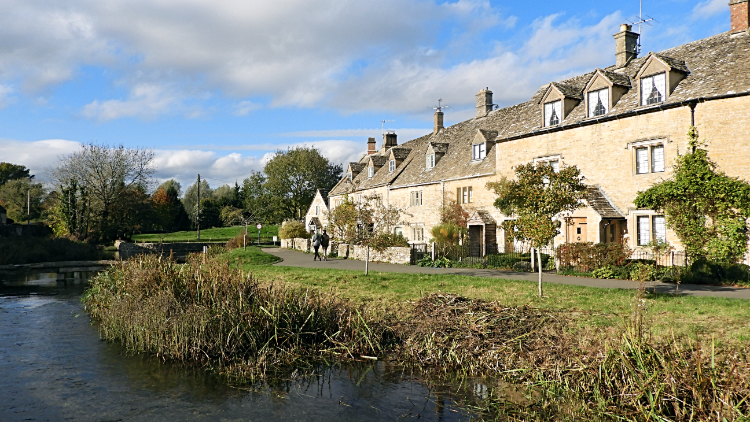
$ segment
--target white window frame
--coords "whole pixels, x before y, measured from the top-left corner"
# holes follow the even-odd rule
[[[457,204],[466,204],[473,203],[473,186],[466,186],[464,187],[457,187]]]
[[[393,160],[389,160],[389,172],[394,172],[396,168],[396,163],[395,159],[391,159]]]
[[[316,217],[318,215],[320,215],[320,206],[316,206],[315,213]]]
[[[562,156],[558,154],[559,155],[554,155],[542,157],[534,158],[533,163],[536,165],[540,163],[547,163],[553,166],[555,173],[559,173],[559,170],[562,163]]]
[[[486,142],[481,142],[483,143],[473,144],[472,147],[472,160],[476,161],[483,160],[486,156]]]
[[[636,242],[637,246],[647,246],[652,240],[657,239],[663,242],[666,242],[666,220],[664,215],[656,214],[648,214],[646,215],[636,215],[635,222]]]
[[[413,242],[417,242],[424,241],[424,226],[420,225],[421,226],[416,226],[412,227],[412,240]]]
[[[423,191],[419,190],[420,191],[411,191],[410,196],[411,200],[410,201],[410,206],[414,207],[417,206],[421,206],[423,203]]]
[[[657,141],[651,141],[635,143],[631,145],[633,152],[633,174],[638,175],[656,173],[662,173],[666,171],[666,166],[665,143],[662,139]],[[639,154],[644,154],[640,158]],[[659,158],[658,154],[662,155]]]
[[[351,182],[353,180],[353,176],[352,172],[347,172],[347,180]]]
[[[431,169],[435,167],[435,154],[433,153],[431,154],[426,154],[426,169]]]
[[[368,166],[368,178],[372,178],[374,175],[374,166]]]
[[[661,72],[650,76],[640,77],[640,106],[648,106],[662,103],[666,101],[668,96],[667,89],[667,83],[666,72]],[[653,101],[649,99],[655,86],[660,96],[659,101]]]
[[[394,227],[394,235],[396,236],[400,235],[403,236],[403,231],[402,227]]]
[[[595,117],[602,116],[608,114],[610,110],[609,99],[609,88],[604,88],[587,92],[588,117]],[[604,112],[596,115],[596,106],[601,99],[604,108]]]
[[[544,117],[543,126],[548,127],[555,126],[561,124],[563,120],[562,109],[562,100],[558,100],[545,103],[543,109],[543,119]],[[553,111],[558,120],[556,123],[551,123],[550,120],[552,113]]]

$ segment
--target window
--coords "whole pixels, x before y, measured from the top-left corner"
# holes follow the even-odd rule
[[[415,241],[423,241],[424,239],[424,227],[413,227],[412,230],[412,240]]]
[[[369,166],[368,169],[368,178],[372,178],[374,174],[374,166]]]
[[[353,178],[352,172],[348,172],[346,178],[347,176],[347,180],[351,182]]]
[[[548,156],[534,159],[534,164],[546,163],[550,165],[555,173],[559,173],[561,155],[555,155],[553,156]]]
[[[421,206],[423,198],[422,191],[412,191],[411,194],[411,203],[410,201],[411,206]]]
[[[389,160],[389,172],[394,172],[396,168],[396,161],[394,160]]]
[[[602,89],[591,92],[588,93],[588,113],[589,117],[599,116],[607,114],[609,111],[609,89],[607,88]]]
[[[663,242],[666,242],[666,224],[665,217],[661,215],[655,215],[651,216],[637,216],[637,233],[638,237],[637,241],[639,246],[647,246],[651,241],[656,240]]]
[[[316,206],[315,213],[315,215],[320,215],[320,206]]]
[[[544,104],[544,126],[551,126],[559,124],[561,120],[562,115],[561,110],[562,101],[558,100]]]
[[[464,204],[473,203],[473,187],[458,187],[457,190],[457,204]]]
[[[427,154],[426,157],[426,169],[432,169],[435,165],[435,155],[434,153],[432,154]]]
[[[635,148],[635,170],[636,174],[642,174],[664,172],[665,170],[664,148],[663,144],[658,144],[654,145]]]
[[[394,235],[397,236],[403,236],[403,231],[401,227],[395,227],[394,230]]]
[[[666,73],[660,73],[647,77],[641,78],[640,95],[641,93],[641,105],[647,105],[656,104],[662,102],[666,99]]]
[[[486,155],[486,145],[485,143],[481,143],[479,144],[474,144],[472,147],[472,159],[475,160],[482,160]]]

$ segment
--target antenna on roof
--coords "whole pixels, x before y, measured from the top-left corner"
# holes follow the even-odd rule
[[[450,108],[450,106],[446,105],[442,105],[442,99],[441,97],[438,101],[438,105],[436,107],[432,107],[432,109],[437,111],[440,112],[445,108]]]
[[[384,135],[384,123],[389,122],[393,122],[396,120],[381,120],[381,135]]]
[[[653,21],[658,22],[653,18],[647,15],[644,17],[642,10],[642,6],[643,0],[640,0],[639,5],[639,14],[637,17],[638,21],[634,22],[629,22],[633,25],[638,25],[638,33],[639,35],[636,47],[636,54],[640,56],[641,50],[642,28],[642,24],[646,24],[649,26],[653,26],[649,22]]]

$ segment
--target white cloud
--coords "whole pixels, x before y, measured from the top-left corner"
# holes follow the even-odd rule
[[[10,86],[0,85],[0,109],[1,109],[5,107],[11,102],[11,97],[10,99],[9,95],[12,91],[11,87]]]
[[[102,101],[96,100],[83,107],[82,113],[85,117],[102,121],[106,121],[126,117],[130,117],[153,118],[161,114],[167,113],[174,110],[175,106],[179,106],[179,100],[172,94],[166,91],[162,86],[151,84],[139,84],[133,88],[129,98],[126,100],[110,100]]]
[[[376,129],[344,129],[316,130],[280,133],[279,136],[300,137],[375,137],[378,141],[382,139],[381,127]],[[413,139],[424,135],[431,131],[431,128],[407,128],[391,129],[386,126],[386,130],[391,130],[395,131],[400,139],[405,140]]]
[[[0,140],[0,153],[1,161],[8,162],[15,164],[23,165],[30,169],[31,174],[34,174],[38,180],[46,180],[46,170],[52,167],[58,163],[60,157],[76,151],[81,147],[81,143],[73,141],[60,139],[51,139],[47,140],[31,141],[9,140]]]
[[[699,3],[693,8],[692,15],[692,19],[696,20],[709,18],[713,16],[723,12],[728,11],[728,4],[727,0],[706,0]]]
[[[260,109],[263,105],[250,101],[241,101],[235,105],[233,114],[236,116],[246,116],[251,112]]]

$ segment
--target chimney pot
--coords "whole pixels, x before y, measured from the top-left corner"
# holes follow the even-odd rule
[[[487,88],[480,90],[478,94],[476,94],[476,118],[484,117],[492,111],[493,107],[493,94],[488,87]]]
[[[632,26],[627,24],[620,25],[620,32],[614,35],[616,46],[616,67],[619,68],[626,66],[629,62],[637,57],[638,42],[639,34],[632,32]]]
[[[390,148],[398,146],[397,145],[397,137],[396,133],[392,131],[388,131],[383,135],[384,139],[383,148],[382,147],[384,153],[386,151]]]
[[[730,10],[730,32],[735,33],[745,31],[750,27],[750,8],[748,4],[748,0],[732,0],[729,2]]]

